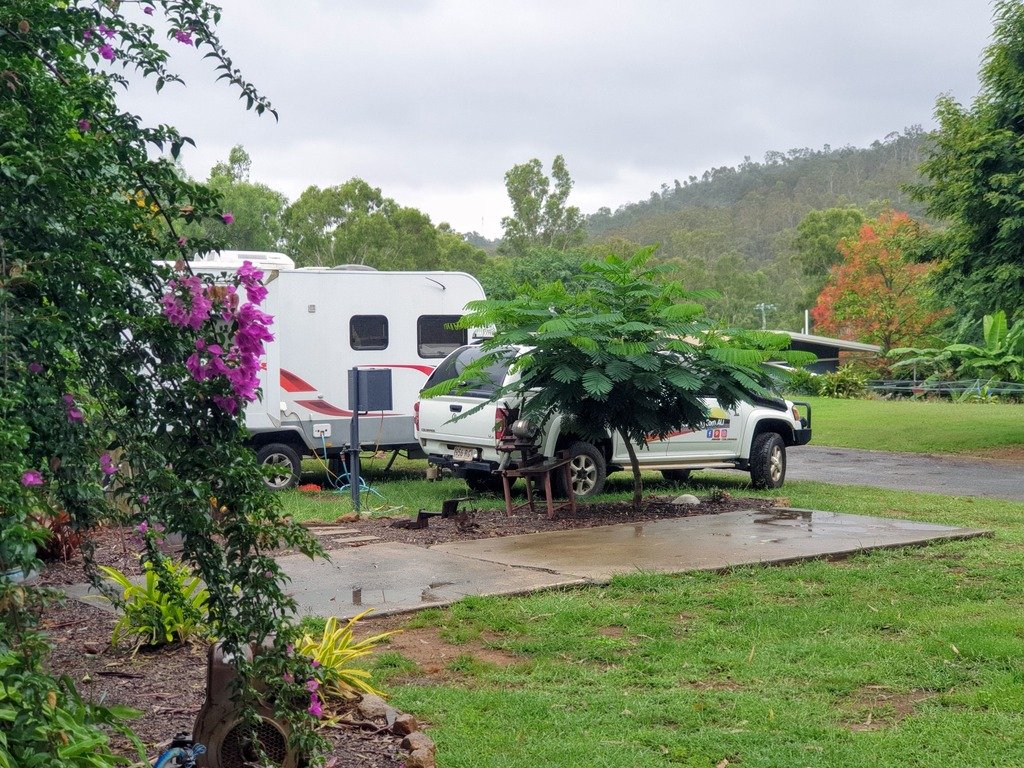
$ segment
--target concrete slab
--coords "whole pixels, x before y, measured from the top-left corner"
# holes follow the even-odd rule
[[[585,579],[521,567],[515,567],[400,543],[380,543],[332,552],[332,561],[312,560],[302,555],[291,555],[279,558],[278,562],[291,580],[284,591],[296,600],[300,615],[335,616],[344,620],[371,607],[375,615],[405,612],[451,604],[468,595],[490,596],[522,594],[542,589],[587,583]],[[111,603],[87,584],[67,586],[63,591],[73,598],[102,609],[113,612]]]
[[[378,614],[397,613],[453,603],[466,596],[513,595],[551,588],[605,581],[617,574],[633,572],[676,573],[697,570],[716,570],[744,564],[786,562],[855,553],[869,549],[920,544],[941,540],[970,538],[990,532],[917,522],[814,511],[781,510],[740,512],[441,544],[430,548],[394,543],[378,543],[333,552],[333,561],[312,561],[301,555],[284,556],[278,560],[291,581],[285,590],[296,599],[301,614],[348,618],[370,607]],[[109,602],[85,584],[64,588],[69,596],[111,611]]]
[[[829,556],[845,555],[866,550],[986,535],[990,532],[932,524],[817,511],[780,509],[768,511],[739,511],[714,515],[441,544],[431,550],[513,566],[537,569],[599,581],[606,580],[617,574],[636,572],[676,573],[697,570],[717,570],[732,566],[760,563],[782,563]]]
[[[523,567],[516,567],[407,544],[380,543],[334,552],[331,562],[313,561],[301,555],[286,556],[278,561],[292,582],[285,589],[298,602],[300,613],[347,618],[369,608],[375,608],[375,615],[402,612],[450,604],[468,595],[486,596],[519,594],[547,588],[585,583],[585,579]]]

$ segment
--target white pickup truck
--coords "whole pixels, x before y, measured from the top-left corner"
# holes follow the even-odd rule
[[[726,468],[748,471],[755,489],[781,488],[785,480],[787,447],[807,444],[811,440],[810,405],[776,398],[752,397],[749,402],[741,402],[728,411],[712,399],[705,399],[710,421],[695,429],[681,429],[635,448],[642,470],[659,470],[666,479],[682,481],[695,469]],[[498,400],[470,414],[471,410],[485,402],[511,377],[506,365],[496,364],[486,371],[488,381],[464,392],[421,399],[415,405],[415,435],[431,464],[450,469],[465,479],[471,490],[501,490],[500,470],[514,465],[515,458],[497,447],[519,414],[514,402]],[[629,457],[620,435],[611,435],[595,443],[583,440],[556,416],[546,424],[537,437],[540,454],[548,458],[563,450],[570,451],[574,495],[583,498],[601,493],[608,473],[630,468]],[[459,376],[468,364],[484,354],[478,345],[466,345],[454,351],[440,363],[426,383],[425,390]],[[806,409],[806,416],[799,412],[797,404]]]

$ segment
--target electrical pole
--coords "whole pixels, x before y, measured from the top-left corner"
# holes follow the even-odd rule
[[[769,311],[774,311],[777,307],[773,304],[769,304],[762,302],[755,306],[756,310],[760,311],[761,317],[761,330],[767,330],[766,313]]]

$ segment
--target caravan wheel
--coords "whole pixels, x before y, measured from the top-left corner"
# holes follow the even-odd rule
[[[257,460],[259,464],[265,471],[264,482],[268,488],[275,491],[288,489],[298,484],[301,473],[301,461],[297,452],[291,447],[285,444],[268,444],[259,450],[257,454]]]

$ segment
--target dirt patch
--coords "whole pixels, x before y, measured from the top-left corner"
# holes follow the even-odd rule
[[[890,727],[915,714],[918,704],[935,696],[936,692],[917,689],[906,692],[894,692],[883,686],[865,686],[848,695],[839,703],[838,708],[843,714],[842,723],[844,727],[853,732],[878,730]]]
[[[1024,445],[1007,445],[989,448],[979,449],[972,451],[972,457],[981,458],[996,461],[1020,465],[1024,465]]]
[[[506,667],[522,661],[517,656],[501,650],[489,647],[479,640],[456,644],[447,643],[437,627],[407,629],[391,637],[381,650],[396,652],[416,664],[416,671],[407,676],[393,678],[396,682],[407,683],[414,679],[420,681],[426,679],[433,683],[456,676],[451,667],[456,661],[469,658],[477,662],[498,667]],[[378,622],[368,622],[359,634],[384,631]]]
[[[371,518],[348,524],[365,535],[373,535],[382,540],[426,546],[454,541],[488,538],[609,525],[718,514],[732,511],[769,508],[777,506],[772,499],[735,497],[725,494],[723,498],[705,501],[698,506],[675,505],[671,503],[674,496],[652,497],[645,499],[639,510],[627,502],[612,502],[596,504],[579,504],[575,516],[563,511],[550,521],[543,513],[532,514],[528,512],[508,515],[505,510],[475,508],[472,501],[462,503],[463,508],[458,516],[445,519],[438,517],[430,518],[426,528],[414,529],[395,526],[411,518]]]

